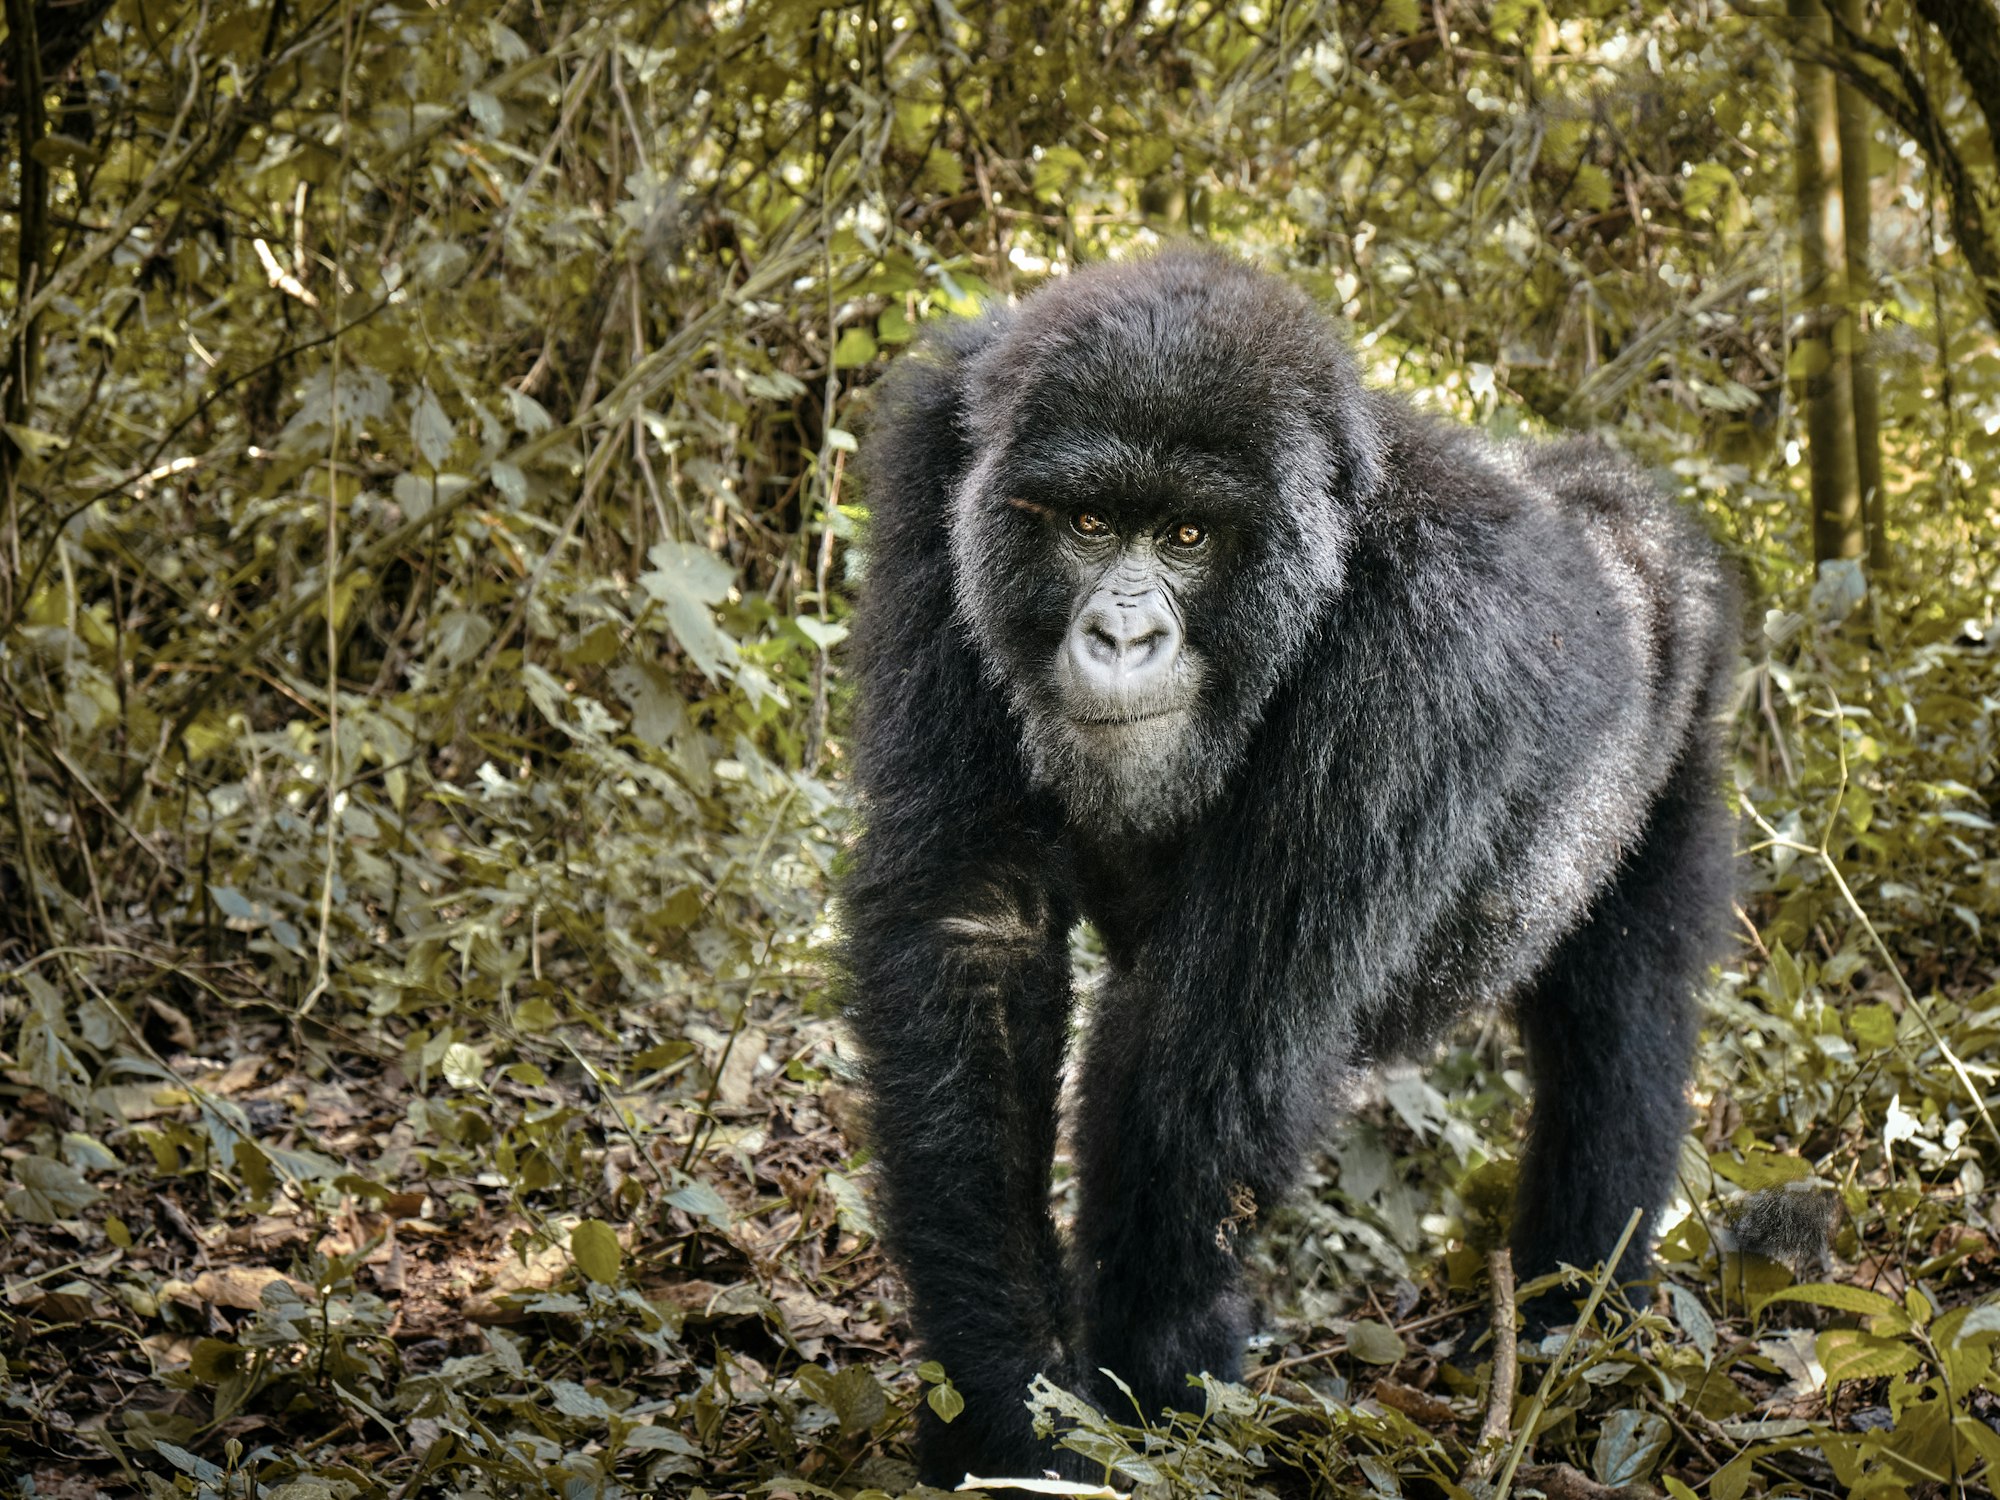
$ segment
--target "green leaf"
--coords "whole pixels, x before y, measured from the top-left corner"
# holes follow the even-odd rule
[[[640,575],[639,583],[651,597],[663,606],[669,630],[694,664],[713,682],[718,682],[737,657],[736,643],[717,625],[710,608],[725,599],[735,579],[729,564],[701,547],[669,539],[653,546],[647,553],[655,568]]]
[[[19,448],[31,458],[40,458],[68,447],[68,439],[53,433],[16,423],[0,423],[0,430],[13,440]]]
[[[943,1422],[949,1424],[964,1410],[964,1399],[950,1382],[935,1384],[927,1393],[926,1402]]]
[[[1684,182],[1682,193],[1683,208],[1693,217],[1715,220],[1728,208],[1736,191],[1736,181],[1728,167],[1716,162],[1704,162],[1695,166]]]
[[[1701,1353],[1705,1368],[1711,1363],[1717,1347],[1717,1335],[1714,1323],[1699,1299],[1689,1290],[1675,1283],[1669,1283],[1668,1290],[1676,1321]]]
[[[15,1217],[31,1223],[51,1224],[76,1215],[101,1195],[79,1172],[62,1162],[46,1157],[30,1155],[19,1159],[13,1166],[13,1174],[17,1187],[6,1196],[7,1209]]]
[[[1844,1381],[1889,1377],[1907,1372],[1920,1364],[1920,1355],[1914,1347],[1895,1339],[1883,1338],[1853,1329],[1838,1329],[1820,1333],[1815,1347],[1829,1389]]]
[[[612,683],[631,710],[630,728],[633,735],[648,746],[663,747],[687,726],[686,707],[670,674],[648,663],[615,666],[609,675]]]
[[[1811,1164],[1799,1156],[1773,1151],[1760,1145],[1743,1151],[1741,1161],[1727,1151],[1718,1151],[1709,1159],[1713,1172],[1751,1192],[1783,1185],[1811,1175]]]
[[[494,487],[510,503],[517,506],[525,506],[530,498],[530,490],[525,474],[514,464],[504,460],[496,460],[492,466],[491,476]]]
[[[470,114],[488,136],[497,137],[503,134],[505,127],[505,111],[499,100],[485,90],[473,89],[467,95],[467,107]]]
[[[1600,165],[1587,161],[1576,168],[1572,190],[1576,197],[1593,212],[1603,213],[1609,209],[1612,199],[1612,183],[1609,173]]]
[[[574,1226],[570,1234],[570,1250],[576,1265],[590,1280],[606,1285],[618,1285],[622,1271],[622,1251],[616,1232],[611,1225],[599,1219],[584,1219]]]
[[[849,1435],[869,1430],[887,1411],[887,1398],[879,1383],[866,1367],[855,1365],[831,1373],[818,1366],[805,1366],[799,1372],[799,1383],[811,1399],[832,1410],[839,1422],[842,1433]],[[932,1397],[947,1386],[933,1388]]]
[[[1495,41],[1510,46],[1521,40],[1523,33],[1539,23],[1541,12],[1540,0],[1494,0],[1489,19],[1489,28]]]
[[[411,424],[412,441],[417,451],[434,470],[442,468],[454,442],[456,434],[452,424],[429,387],[425,386],[420,391],[413,405]]]
[[[546,408],[532,396],[516,390],[508,389],[507,396],[513,423],[524,436],[533,437],[550,430],[553,426],[553,418]]]
[[[611,1406],[579,1383],[566,1380],[552,1380],[548,1387],[555,1409],[564,1415],[582,1419],[607,1422],[617,1414]]]
[[[1664,1452],[1671,1433],[1668,1423],[1659,1415],[1628,1408],[1613,1412],[1604,1422],[1592,1454],[1592,1469],[1600,1482],[1610,1487],[1622,1487],[1639,1483],[1648,1477]]]
[[[811,616],[800,616],[794,621],[800,631],[821,650],[829,650],[847,637],[849,628],[842,624],[824,622]]]
[[[700,1448],[672,1428],[652,1423],[648,1423],[633,1428],[624,1435],[622,1445],[625,1450],[648,1452],[668,1452],[692,1458],[700,1456]]]
[[[242,1371],[247,1367],[249,1357],[247,1351],[238,1344],[210,1337],[197,1339],[189,1355],[189,1372],[198,1381],[210,1386]]]
[[[667,1203],[697,1217],[705,1218],[719,1227],[727,1228],[731,1220],[727,1202],[717,1190],[706,1182],[696,1180],[688,1183],[665,1197]]]
[[[52,132],[35,143],[29,154],[35,159],[48,166],[60,169],[71,165],[90,167],[102,161],[102,153],[87,141],[64,133]]]
[[[447,1047],[441,1062],[441,1071],[446,1080],[455,1087],[464,1090],[475,1090],[482,1086],[484,1065],[482,1057],[475,1048],[464,1043],[454,1042]]]
[[[1897,1017],[1892,1008],[1885,1004],[1872,1004],[1857,1007],[1845,1014],[1845,1023],[1850,1037],[1856,1045],[1874,1050],[1884,1050],[1894,1045],[1897,1037]]]
[[[834,364],[837,369],[858,367],[870,363],[877,355],[877,344],[873,335],[867,328],[856,325],[843,330],[835,349]]]
[[[1350,1324],[1347,1331],[1348,1351],[1363,1362],[1381,1365],[1393,1365],[1405,1357],[1408,1351],[1403,1339],[1387,1324],[1374,1320],[1359,1320]]]
[[[1978,1337],[1989,1337],[2000,1333],[2000,1302],[1987,1302],[1972,1308],[1957,1325],[1955,1331],[1955,1341],[1963,1343]]]
[[[1753,1472],[1753,1455],[1744,1452],[1715,1473],[1708,1486],[1708,1492],[1712,1500],[1741,1500]]]
[[[1802,1302],[1868,1317],[1884,1317],[1898,1321],[1905,1317],[1903,1310],[1896,1302],[1883,1294],[1845,1285],[1819,1282],[1802,1284],[1782,1289],[1763,1299],[1758,1305],[1758,1310],[1777,1302]]]

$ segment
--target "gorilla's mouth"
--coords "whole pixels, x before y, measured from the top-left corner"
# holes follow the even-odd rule
[[[1071,722],[1081,728],[1122,728],[1172,717],[1186,711],[1183,706],[1172,706],[1123,715],[1105,716],[1092,716],[1072,715]]]

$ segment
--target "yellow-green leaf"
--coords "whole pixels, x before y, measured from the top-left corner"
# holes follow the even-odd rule
[[[1907,1372],[1920,1362],[1918,1350],[1900,1341],[1850,1329],[1838,1329],[1821,1333],[1816,1342],[1816,1349],[1829,1389],[1843,1381],[1882,1378]]]
[[[617,1285],[622,1269],[622,1252],[615,1229],[600,1219],[586,1219],[575,1225],[570,1234],[571,1254],[578,1267],[590,1280],[607,1285]]]

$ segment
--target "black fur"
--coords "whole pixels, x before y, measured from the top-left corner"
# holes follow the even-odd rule
[[[1187,1400],[1190,1372],[1235,1375],[1248,1323],[1234,1246],[1249,1216],[1277,1201],[1354,1070],[1429,1045],[1474,1005],[1515,1002],[1538,1094],[1514,1234],[1520,1276],[1603,1258],[1632,1210],[1664,1204],[1681,1137],[1699,977],[1719,952],[1728,904],[1729,833],[1719,796],[1716,716],[1735,642],[1730,588],[1703,532],[1614,453],[1590,441],[1500,447],[1361,387],[1334,330],[1288,285],[1219,255],[1179,250],[1054,281],[1017,308],[944,330],[888,377],[864,449],[869,558],[855,630],[861,693],[857,771],[863,826],[844,893],[849,1014],[871,1081],[880,1206],[921,1339],[967,1399],[954,1424],[926,1419],[921,1467],[932,1482],[1077,1465],[1034,1438],[1022,1397],[1036,1372],[1106,1400],[1105,1366],[1127,1381],[1149,1412]],[[1106,587],[1092,548],[1065,525],[1075,509],[1101,512],[1134,539],[1192,515],[1209,538],[1156,576],[1184,642],[1162,697],[1175,711],[1138,725],[1076,719],[1055,678],[1084,594]],[[1082,1208],[1067,1254],[1047,1206],[1058,1080],[1072,1018],[1067,934],[1080,916],[1099,927],[1111,962],[1085,1031],[1077,1128]],[[1623,1270],[1643,1275],[1650,1251],[1636,1244]]]

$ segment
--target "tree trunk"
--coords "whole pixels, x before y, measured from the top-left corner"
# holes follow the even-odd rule
[[[1892,565],[1884,527],[1885,508],[1879,426],[1878,376],[1872,347],[1874,290],[1871,245],[1871,152],[1873,125],[1867,101],[1843,80],[1836,88],[1848,306],[1854,343],[1851,361],[1852,408],[1858,489],[1861,495],[1869,568],[1879,575]],[[1859,33],[1865,25],[1865,0],[1835,0],[1849,29]]]
[[[1833,77],[1825,67],[1800,55],[1793,64],[1797,99],[1795,158],[1800,235],[1803,330],[1795,349],[1806,407],[1815,562],[1861,558],[1865,549],[1862,501],[1856,462],[1852,375],[1853,324],[1847,295],[1845,218],[1842,205],[1838,115]],[[1832,29],[1819,0],[1790,0],[1788,11],[1801,32],[1825,50]]]
[[[47,273],[49,177],[38,150],[47,130],[35,9],[29,0],[5,0],[15,87],[12,100],[17,114],[20,199],[15,278],[16,303],[24,305]],[[41,366],[38,320],[24,321],[6,352],[4,369],[0,369],[0,419],[17,428],[32,426],[34,396]],[[9,533],[18,537],[20,517],[20,470],[27,455],[15,437],[0,433],[0,496]],[[8,608],[12,609],[11,584],[6,589]]]

